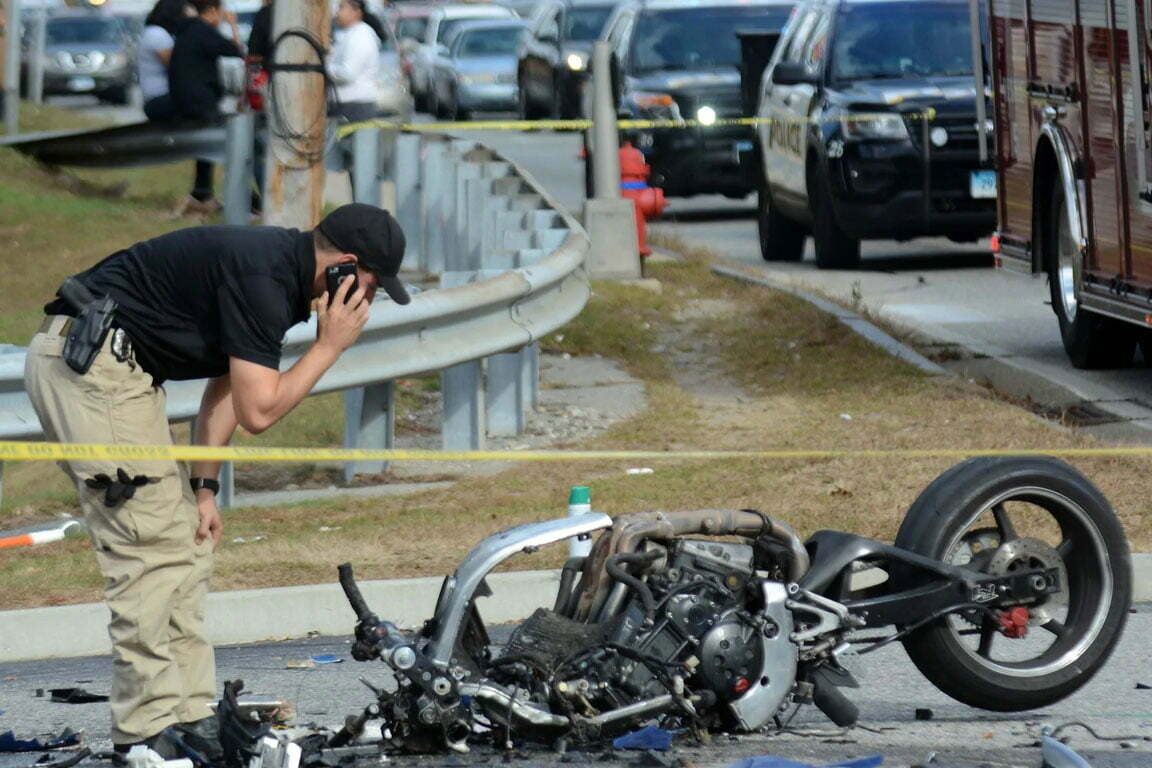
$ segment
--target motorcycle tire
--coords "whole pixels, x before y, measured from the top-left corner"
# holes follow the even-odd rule
[[[897,535],[895,545],[932,558],[990,572],[1012,552],[1039,552],[1042,564],[1047,553],[1039,539],[1017,533],[1012,518],[1024,516],[1017,509],[1048,513],[1062,540],[1049,551],[1061,561],[1066,617],[1027,627],[1028,634],[1038,633],[1041,645],[1051,637],[1051,645],[1027,660],[994,659],[995,643],[1014,644],[1008,650],[1030,652],[1023,639],[1006,638],[987,613],[976,631],[956,616],[943,616],[915,630],[902,640],[908,654],[921,673],[944,693],[966,704],[988,710],[1013,712],[1045,707],[1072,694],[1088,682],[1105,663],[1121,637],[1131,601],[1131,559],[1123,528],[1105,497],[1086,477],[1064,462],[1048,457],[1021,456],[972,458],[946,471],[923,491],[910,508]],[[967,565],[953,560],[967,535],[988,536],[991,530],[997,546],[980,565],[974,555]],[[977,649],[971,649],[962,639],[961,625],[980,637]],[[1045,605],[1029,606],[1030,623],[1044,620]],[[993,514],[996,528],[973,528],[984,514]],[[1038,527],[1030,516],[1024,526]]]

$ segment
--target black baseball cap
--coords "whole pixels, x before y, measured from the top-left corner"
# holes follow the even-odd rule
[[[397,221],[388,211],[378,207],[361,203],[351,203],[333,210],[316,226],[331,244],[343,252],[355,255],[363,267],[376,275],[380,285],[390,298],[398,304],[409,304],[410,297],[397,276],[405,251],[406,239]]]

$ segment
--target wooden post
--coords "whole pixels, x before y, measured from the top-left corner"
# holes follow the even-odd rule
[[[325,81],[322,72],[291,68],[323,65],[323,59],[308,41],[295,34],[284,38],[276,47],[272,63],[273,68],[288,65],[288,70],[273,69],[269,91],[268,119],[269,133],[263,206],[265,224],[308,229],[318,222],[323,205],[325,128],[326,124]],[[273,24],[273,42],[288,30],[305,32],[326,52],[330,46],[330,8],[328,0],[277,0]]]
[[[0,81],[3,85],[4,99],[3,119],[6,133],[11,135],[18,132],[20,101],[19,103],[20,58],[21,0],[0,0],[0,20],[3,33],[2,60],[0,60]]]

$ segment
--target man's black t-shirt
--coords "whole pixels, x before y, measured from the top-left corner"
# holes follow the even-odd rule
[[[271,41],[273,18],[273,3],[267,3],[258,10],[253,20],[249,38],[247,43],[249,56],[267,59],[271,56]]]
[[[131,338],[138,363],[159,382],[214,377],[228,373],[230,356],[272,368],[279,367],[282,337],[292,325],[309,319],[315,268],[315,256],[311,232],[273,227],[206,226],[179,230],[135,245],[110,256],[76,277],[94,293],[109,295],[118,303],[115,321]],[[76,314],[60,299],[44,307],[47,314]]]
[[[224,37],[216,28],[199,18],[190,19],[177,31],[169,65],[169,89],[172,100],[179,114],[185,118],[203,118],[215,116],[218,112],[218,102],[223,93],[217,69],[217,59],[226,56],[242,56],[241,52],[234,42]]]

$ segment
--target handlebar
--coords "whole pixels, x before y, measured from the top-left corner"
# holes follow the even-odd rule
[[[351,563],[346,563],[338,565],[339,582],[350,605],[360,621],[374,623],[378,621],[375,615],[369,608],[355,580]]]

